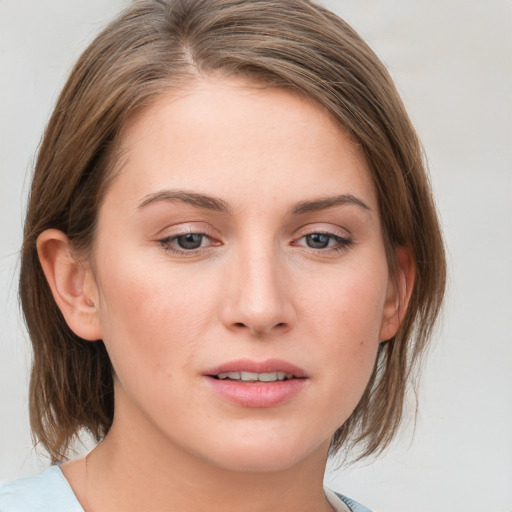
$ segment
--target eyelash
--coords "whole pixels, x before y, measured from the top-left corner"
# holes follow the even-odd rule
[[[305,234],[298,239],[298,241],[317,235],[323,236],[328,238],[327,244],[331,243],[331,241],[334,241],[336,245],[333,247],[328,247],[316,248],[308,246],[302,246],[307,250],[311,250],[315,252],[320,252],[324,253],[333,251],[337,253],[347,251],[353,244],[353,239],[349,237],[340,236],[330,232],[318,230]]]
[[[221,245],[221,242],[216,243],[207,233],[189,231],[165,237],[157,242],[167,251],[186,256],[193,256],[203,252],[215,246]],[[311,251],[315,253],[328,253],[333,252],[337,253],[347,251],[353,244],[352,238],[340,236],[330,232],[318,230],[303,235],[294,241],[291,245],[301,247],[307,251]],[[201,237],[200,246],[195,248],[187,249],[177,246],[178,239],[188,236],[192,236]],[[311,247],[307,245],[298,244],[300,241],[314,236],[327,237],[327,247]],[[202,245],[204,240],[209,240],[214,243],[205,247]],[[328,246],[333,240],[337,244],[333,247]]]
[[[197,254],[207,249],[212,246],[204,247],[203,248],[202,244],[204,240],[213,240],[208,234],[199,232],[187,231],[188,232],[180,233],[166,237],[157,241],[162,246],[164,250],[173,252],[177,254],[188,256]],[[180,248],[177,244],[178,239],[182,238],[188,236],[201,236],[201,244],[198,248],[188,249]],[[213,245],[220,245],[219,243],[215,244]]]

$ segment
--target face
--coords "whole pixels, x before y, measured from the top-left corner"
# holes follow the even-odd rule
[[[379,341],[391,337],[388,321],[397,306],[387,266],[376,195],[367,166],[359,148],[321,108],[287,91],[259,88],[243,82],[212,80],[200,82],[181,94],[168,94],[130,121],[121,138],[127,155],[101,206],[91,265],[94,284],[92,294],[102,335],[116,372],[116,420],[139,430],[139,438],[165,440],[168,446],[217,466],[237,470],[272,470],[291,467],[312,454],[326,454],[332,434],[348,418],[362,395],[373,368]]]

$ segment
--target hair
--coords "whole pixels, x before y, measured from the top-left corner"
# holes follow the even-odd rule
[[[30,385],[30,416],[34,441],[43,445],[54,462],[65,460],[70,444],[83,428],[89,431],[98,442],[107,434],[112,424],[114,409],[113,370],[103,342],[84,341],[70,330],[53,298],[39,262],[36,245],[39,234],[52,227],[63,231],[77,250],[90,251],[95,235],[97,213],[111,179],[115,179],[118,135],[128,119],[164,93],[187,86],[194,80],[214,75],[240,78],[266,86],[284,88],[306,97],[321,105],[351,136],[361,148],[368,164],[377,193],[389,268],[397,276],[396,247],[407,246],[413,255],[416,277],[407,313],[396,336],[380,346],[373,373],[358,406],[332,437],[332,451],[357,447],[361,458],[381,451],[394,437],[403,416],[405,396],[418,361],[428,345],[443,298],[446,270],[443,243],[420,143],[390,76],[375,54],[345,21],[309,0],[141,0],[135,2],[100,33],[76,63],[51,116],[40,147],[34,173],[24,231],[20,278],[20,297],[33,348],[33,363]]]

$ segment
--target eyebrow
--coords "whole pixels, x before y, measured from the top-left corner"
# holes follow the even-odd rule
[[[137,209],[141,209],[149,205],[159,202],[168,202],[179,201],[197,207],[224,213],[231,213],[231,209],[227,202],[219,198],[214,197],[198,193],[180,190],[163,190],[145,196]],[[362,200],[350,194],[342,194],[335,196],[300,202],[293,207],[291,211],[292,215],[300,215],[312,212],[319,211],[336,206],[340,206],[348,204],[355,205],[367,211],[372,211],[370,207]]]
[[[138,208],[141,209],[149,205],[159,202],[168,202],[179,201],[197,207],[225,213],[230,213],[231,209],[227,203],[221,199],[197,193],[179,190],[163,190],[146,196],[139,205]]]
[[[292,213],[296,215],[304,214],[316,211],[327,209],[335,206],[339,206],[349,204],[355,205],[367,211],[372,211],[370,207],[362,200],[350,194],[343,194],[330,197],[323,198],[315,200],[300,202],[293,208]]]

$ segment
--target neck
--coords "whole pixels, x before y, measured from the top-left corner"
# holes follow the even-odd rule
[[[323,478],[327,456],[328,446],[323,446],[293,466],[262,471],[247,469],[220,467],[177,446],[160,433],[142,428],[131,417],[129,422],[123,421],[122,415],[117,415],[111,430],[104,440],[83,460],[63,466],[63,471],[86,512],[132,512],[143,510],[158,512],[178,511],[189,512],[207,508],[209,512],[240,510],[247,512],[261,512],[271,510],[285,512],[332,511],[323,493]]]

